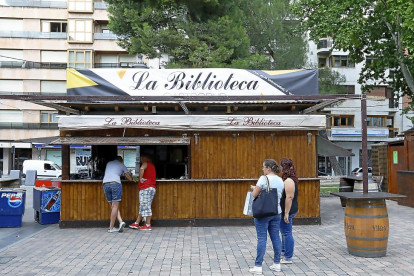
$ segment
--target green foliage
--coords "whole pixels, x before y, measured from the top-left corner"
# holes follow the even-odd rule
[[[358,81],[362,86],[363,91],[367,92],[374,85],[378,83],[388,83],[394,90],[402,95],[408,95],[411,99],[414,94],[414,83],[413,79],[414,67],[414,22],[413,18],[414,10],[414,2],[403,0],[389,0],[385,1],[369,0],[297,0],[293,7],[293,12],[301,21],[303,30],[310,31],[311,40],[317,41],[321,38],[328,36],[333,38],[334,48],[341,50],[348,51],[351,58],[358,63],[364,61],[366,54],[375,59],[374,63],[365,65]],[[391,67],[392,74],[387,73]],[[405,54],[407,49],[410,54]]]
[[[338,72],[330,69],[328,68],[323,68],[319,70],[318,74],[319,73],[318,77],[319,83],[319,94],[345,94],[346,90],[344,86],[343,85],[346,81],[346,77]]]
[[[168,68],[223,68],[227,67],[251,69],[289,69],[302,67],[305,60],[306,44],[301,34],[293,32],[295,23],[289,20],[288,1],[282,0],[177,0],[159,0],[155,1],[143,0],[108,0],[109,6],[109,28],[119,36],[119,45],[124,48],[131,54],[143,54],[152,59],[167,53],[171,60],[164,66]]]

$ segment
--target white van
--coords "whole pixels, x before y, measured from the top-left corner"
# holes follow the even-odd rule
[[[60,167],[55,163],[53,161],[41,160],[25,160],[23,163],[23,175],[26,175],[27,170],[36,170],[37,172],[37,177],[43,177],[60,178],[62,175],[62,171]]]

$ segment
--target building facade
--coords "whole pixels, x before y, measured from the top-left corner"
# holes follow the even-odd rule
[[[46,1],[14,0],[0,0],[0,94],[19,94],[62,95],[66,93],[66,68],[89,68],[128,67],[137,62],[136,56],[131,56],[116,44],[116,36],[109,31],[107,27],[108,21],[107,9],[106,3],[88,0]],[[47,107],[20,101],[0,100],[0,171],[7,175],[10,169],[21,169],[22,162],[27,159],[48,159],[60,163],[60,148],[45,147],[43,143],[30,143],[31,139],[58,136],[57,117],[57,111]]]
[[[391,90],[384,84],[382,85],[377,85],[367,96],[368,155],[370,167],[371,163],[370,153],[372,144],[391,141],[398,139],[397,135],[412,127],[411,121],[402,113],[402,109],[408,106],[408,98],[395,99]],[[327,135],[329,140],[354,153],[354,157],[337,157],[343,174],[351,174],[352,169],[362,166],[361,121],[361,104],[359,100],[348,99],[350,100],[340,100],[318,111],[327,115]],[[347,52],[339,51],[332,47],[332,42],[328,37],[320,40],[318,44],[309,41],[309,63],[313,64],[317,64],[319,68],[329,68],[340,73],[346,77],[346,82],[344,83],[346,94],[362,94],[361,85],[357,82],[364,63],[355,64],[351,61]],[[325,157],[319,157],[318,161],[319,171],[330,175],[334,174],[329,159]],[[368,55],[364,62],[373,62]]]

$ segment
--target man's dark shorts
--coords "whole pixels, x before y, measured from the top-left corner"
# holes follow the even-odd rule
[[[117,202],[121,201],[122,193],[122,185],[116,182],[107,182],[109,183],[104,183],[103,187],[104,191],[106,197],[108,202]]]

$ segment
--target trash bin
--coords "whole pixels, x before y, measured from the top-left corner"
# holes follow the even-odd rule
[[[35,187],[33,190],[33,201],[34,215],[34,219],[41,224],[50,224],[59,223],[60,217],[61,190],[60,188],[52,187],[47,188],[45,187]]]
[[[26,191],[22,189],[0,189],[0,227],[22,227],[22,218],[24,214],[25,208]]]

